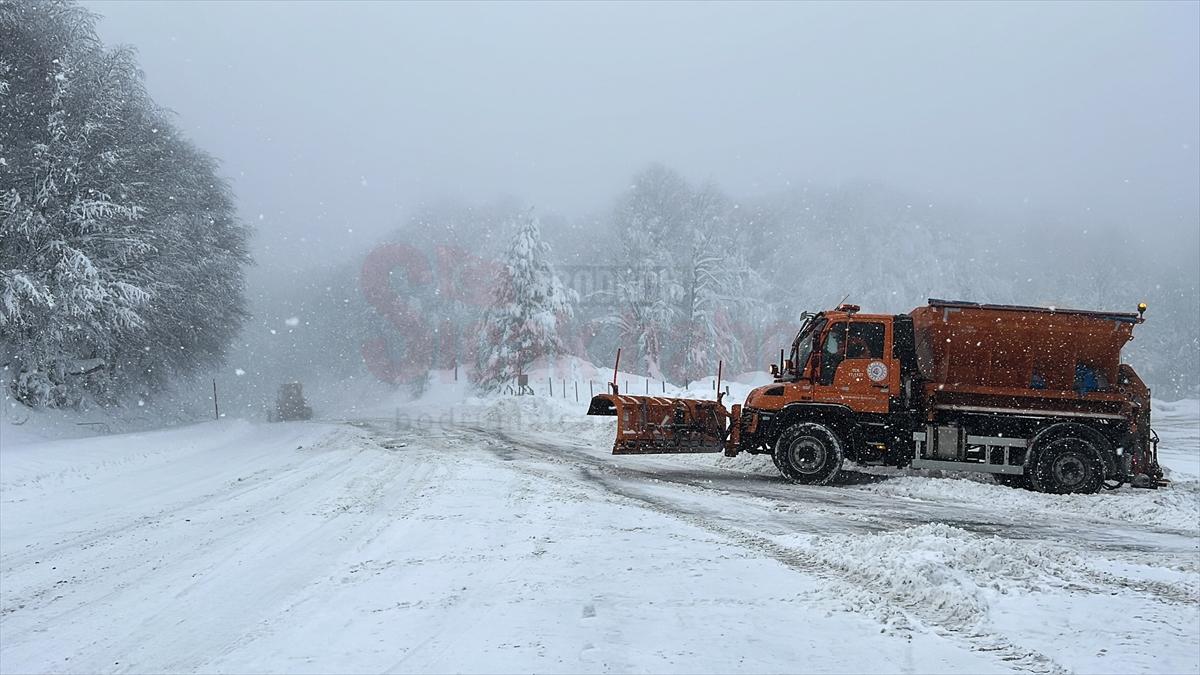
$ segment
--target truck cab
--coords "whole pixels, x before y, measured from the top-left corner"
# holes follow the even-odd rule
[[[813,315],[797,335],[792,345],[791,356],[776,373],[776,382],[784,385],[785,402],[802,401],[842,405],[859,413],[887,413],[891,411],[891,399],[901,391],[901,364],[896,355],[895,317],[890,315],[860,314],[856,305],[842,305],[836,310]],[[771,401],[764,398],[764,403],[770,405]]]
[[[855,305],[841,305],[837,309],[807,316],[791,345],[790,356],[779,366],[772,366],[775,382],[752,390],[742,408],[734,413],[739,422],[737,449],[753,453],[771,452],[782,427],[799,420],[831,423],[843,430],[845,454],[853,458],[885,459],[890,446],[904,445],[903,438],[891,438],[898,433],[897,416],[911,415],[915,368],[911,322],[906,315],[861,314]]]

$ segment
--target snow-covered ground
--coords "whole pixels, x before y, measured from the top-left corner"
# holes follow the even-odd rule
[[[230,420],[152,432],[55,441],[0,426],[0,671],[133,672],[625,671],[1050,672],[1200,672],[1200,403],[1158,404],[1154,417],[1173,484],[1159,491],[1124,489],[1091,496],[1045,496],[960,477],[851,469],[840,485],[814,488],[789,485],[759,458],[718,456],[612,457],[611,419],[583,417],[584,404],[569,397],[472,398],[464,385],[436,385],[423,400],[402,405],[385,399],[323,422],[270,424]]]

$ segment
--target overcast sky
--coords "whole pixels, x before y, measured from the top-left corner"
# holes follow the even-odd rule
[[[1033,210],[1128,223],[1193,240],[1200,223],[1200,7],[1197,3],[815,4],[495,4],[168,2],[87,2],[100,15],[104,40],[136,46],[153,97],[178,113],[180,123],[200,145],[221,159],[248,221],[259,228],[258,257],[296,251],[300,236],[327,249],[365,245],[422,200],[451,194],[481,200],[510,194],[546,210],[579,216],[605,207],[638,168],[657,159],[696,179],[713,179],[734,194],[757,193],[806,182],[822,185],[864,179],[995,210]]]

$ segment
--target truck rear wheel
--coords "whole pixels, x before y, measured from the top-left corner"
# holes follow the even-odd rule
[[[793,424],[782,432],[776,442],[773,454],[774,463],[783,476],[796,483],[815,485],[823,485],[832,482],[840,471],[844,454],[842,442],[834,431],[825,425],[805,422]]]
[[[1039,491],[1054,494],[1081,493],[1094,493],[1100,490],[1104,477],[1104,469],[1094,446],[1088,441],[1074,436],[1065,436],[1047,442],[1038,452],[1030,479],[1033,487]]]

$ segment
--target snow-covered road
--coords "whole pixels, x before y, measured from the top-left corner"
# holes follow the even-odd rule
[[[803,489],[780,481],[759,461],[713,457],[613,457],[607,454],[605,420],[583,419],[567,405],[505,400],[460,407],[457,417],[419,431],[387,417],[354,418],[343,424],[256,424],[229,421],[148,433],[4,446],[0,452],[0,671],[332,672],[482,671],[1197,672],[1200,665],[1200,423],[1188,409],[1165,419],[1164,453],[1178,481],[1167,489],[1073,497],[1040,495],[963,479],[855,471],[842,486]]]

